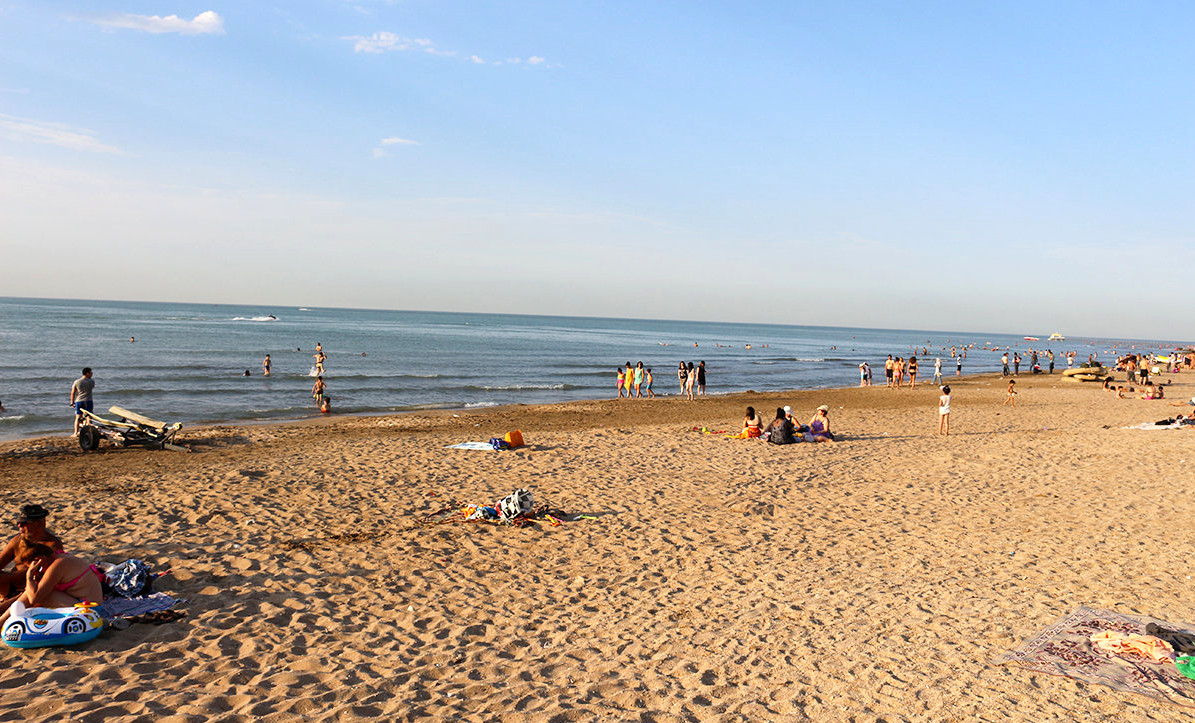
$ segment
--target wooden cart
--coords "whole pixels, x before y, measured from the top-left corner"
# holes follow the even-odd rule
[[[117,406],[111,406],[108,413],[119,417],[119,421],[102,417],[83,409],[84,424],[80,427],[78,440],[81,448],[85,451],[97,450],[101,439],[106,439],[118,447],[136,445],[154,449],[190,452],[189,448],[173,443],[175,436],[182,427],[181,423],[170,424],[152,419]]]

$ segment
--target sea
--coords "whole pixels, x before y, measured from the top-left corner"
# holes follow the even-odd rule
[[[706,361],[709,394],[857,386],[860,362],[869,362],[880,385],[886,356],[920,356],[922,380],[932,378],[933,358],[942,356],[944,374],[956,373],[949,349],[967,350],[963,374],[1000,371],[999,352],[983,348],[1008,347],[1026,354],[1028,347],[1051,348],[1060,356],[1065,348],[1109,358],[1115,345],[1172,348],[1173,344],[1104,339],[1068,339],[1064,342],[1029,341],[1005,334],[733,323],[354,309],[10,298],[0,299],[0,440],[71,432],[70,386],[85,365],[94,369],[96,413],[117,405],[156,419],[188,425],[306,418],[319,415],[310,393],[315,374],[313,353],[318,342],[326,355],[324,380],[336,414],[385,414],[427,410],[466,410],[509,404],[531,404],[615,397],[616,367],[641,361],[653,371],[657,396],[678,395],[677,363]],[[267,353],[273,361],[272,375],[263,376],[261,363]]]

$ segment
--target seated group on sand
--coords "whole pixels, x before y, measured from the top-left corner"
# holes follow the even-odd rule
[[[19,532],[6,543],[0,554],[0,591],[3,595],[3,601],[0,605],[0,625],[8,618],[8,608],[18,599],[27,607],[45,607],[50,608],[69,607],[81,602],[102,603],[102,573],[98,567],[65,552],[62,541],[47,529],[46,522],[49,512],[38,503],[21,506],[17,522]]]
[[[830,429],[829,405],[820,405],[816,410],[808,425],[801,425],[794,420],[791,406],[777,407],[775,418],[765,426],[763,420],[756,412],[755,407],[747,407],[742,432],[730,437],[743,439],[754,438],[761,438],[772,444],[789,444],[799,442],[832,442],[836,441]]]

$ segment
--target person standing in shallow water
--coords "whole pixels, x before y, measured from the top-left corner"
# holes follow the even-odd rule
[[[701,360],[697,368],[697,380],[696,382],[698,390],[698,394],[703,396],[705,395],[706,377],[706,366],[704,361]]]
[[[272,367],[271,358],[269,354],[266,354],[264,359],[262,363],[263,375],[266,376],[270,376]]]

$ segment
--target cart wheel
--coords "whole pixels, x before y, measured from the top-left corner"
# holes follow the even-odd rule
[[[93,451],[98,448],[100,440],[99,432],[93,427],[89,425],[84,425],[79,432],[79,445],[85,451]]]

